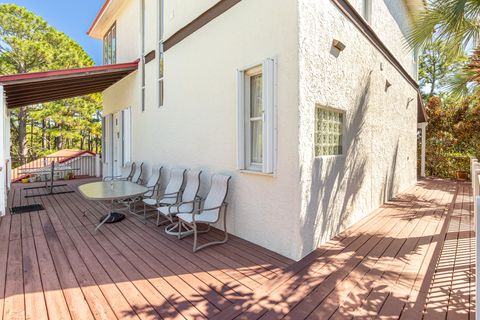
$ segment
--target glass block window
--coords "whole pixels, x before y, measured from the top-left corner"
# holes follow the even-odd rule
[[[315,117],[315,156],[320,156],[343,155],[343,134],[344,116],[343,112],[334,110],[317,107]]]

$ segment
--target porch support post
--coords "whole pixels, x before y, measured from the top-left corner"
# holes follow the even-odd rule
[[[9,159],[8,152],[9,154],[9,141],[7,141],[8,134],[6,134],[6,121],[9,121],[7,112],[6,103],[4,92],[4,87],[0,85],[0,117],[1,115],[0,124],[0,216],[4,216],[6,213],[6,201],[8,185],[7,179],[8,175],[7,172],[8,168],[7,159]]]
[[[98,154],[96,154],[95,159],[95,173],[96,177],[101,177],[101,167],[102,163],[101,165],[100,155]]]
[[[426,130],[427,124],[428,123],[424,122],[423,123],[419,123],[417,127],[421,129],[421,165],[420,176],[425,178],[426,174],[425,170],[426,164]]]

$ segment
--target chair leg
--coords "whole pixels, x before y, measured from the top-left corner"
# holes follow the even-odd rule
[[[193,232],[194,236],[193,249],[194,254],[197,250],[197,241],[198,237],[197,226],[195,222],[192,225]]]
[[[179,240],[182,239],[181,235],[183,234],[181,233],[182,227],[182,222],[180,219],[178,222],[178,238]]]
[[[226,243],[228,239],[228,235],[226,223],[226,207],[225,209],[223,219],[223,227],[224,235],[225,233],[224,239],[217,241],[213,241],[197,247],[197,233],[196,226],[194,226],[194,244],[193,251],[196,252],[204,248],[214,245]],[[208,225],[208,230],[210,229],[210,225]]]

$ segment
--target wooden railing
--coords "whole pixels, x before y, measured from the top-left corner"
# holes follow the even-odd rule
[[[38,170],[36,169],[49,168],[53,161],[56,165],[62,165],[71,168],[70,172],[67,170],[58,173],[58,178],[61,179],[65,178],[65,175],[70,174],[76,176],[86,176],[97,177],[101,176],[101,163],[99,155],[95,156],[87,156],[69,157],[49,156],[43,157],[11,170],[11,182],[17,182],[23,178],[31,178],[35,180],[42,177],[34,173]]]
[[[471,177],[473,193],[474,217],[475,243],[476,247],[475,252],[475,287],[476,297],[478,297],[478,293],[480,289],[480,274],[479,270],[480,250],[480,237],[478,237],[480,225],[480,216],[479,212],[480,206],[480,164],[477,159],[473,158],[471,160]],[[475,319],[480,320],[480,304],[477,299],[475,314],[476,314]]]

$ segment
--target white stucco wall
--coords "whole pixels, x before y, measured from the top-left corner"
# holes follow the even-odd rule
[[[299,151],[302,191],[299,237],[301,241],[300,255],[305,255],[353,223],[371,212],[386,200],[415,183],[416,179],[416,91],[405,80],[340,12],[330,1],[299,0],[299,75],[300,115]],[[317,104],[346,111],[345,136],[345,156],[314,158],[314,111]],[[373,14],[374,24],[392,30],[392,17],[386,14]],[[347,46],[341,53],[331,51],[332,39],[338,39]],[[390,50],[402,60],[408,60],[399,46],[391,45]],[[386,90],[386,79],[393,85]],[[394,38],[390,43],[396,43]]]
[[[104,92],[104,109],[107,114],[132,105],[133,138],[133,160],[162,165],[169,169],[173,167],[200,168],[204,169],[202,195],[207,192],[211,173],[225,173],[233,176],[229,195],[228,228],[234,234],[287,256],[294,257],[298,255],[298,239],[292,238],[292,230],[298,229],[298,209],[300,205],[300,194],[297,144],[298,138],[298,42],[296,1],[287,1],[281,7],[276,0],[244,0],[165,53],[165,105],[161,108],[157,108],[157,59],[146,65],[146,112],[140,111],[140,72],[136,72]],[[278,62],[278,160],[277,171],[275,177],[241,173],[237,169],[237,69],[260,63],[267,58],[276,58]],[[216,1],[165,1],[166,23],[166,35],[173,32],[211,6]],[[134,37],[135,16],[131,11],[124,11],[117,20],[119,57],[130,60],[132,56],[119,52],[125,50],[132,52],[133,48],[125,48],[123,44],[128,42],[121,30],[129,29],[128,37]],[[151,40],[156,31],[156,25],[148,25]],[[147,13],[156,12],[156,8],[149,2]]]
[[[228,228],[232,233],[294,259],[300,258],[351,224],[369,213],[391,196],[412,185],[416,179],[416,92],[381,55],[329,1],[308,0],[286,1],[280,7],[277,0],[244,0],[165,53],[165,104],[158,109],[158,57],[146,65],[146,111],[140,110],[140,71],[134,73],[104,92],[104,112],[109,114],[132,106],[132,161],[146,161],[147,174],[153,165],[204,169],[202,196],[207,190],[211,173],[225,173],[233,176],[229,197]],[[258,63],[271,56],[278,60],[278,165],[275,177],[241,173],[236,169],[237,151],[237,69]],[[346,156],[315,159],[313,152],[314,109],[318,104],[346,111]],[[118,40],[118,62],[132,61],[140,56],[140,1],[132,0],[119,13],[117,18]],[[165,2],[165,38],[174,33],[217,1],[174,0]],[[157,48],[157,0],[146,0],[147,24],[146,53]],[[373,2],[383,10],[371,23],[380,30],[382,25],[400,39],[403,27],[397,23],[386,6]],[[401,40],[386,39],[389,49],[408,67],[412,55],[405,51]],[[346,44],[346,49],[337,56],[331,53],[331,44],[334,37]],[[397,12],[397,19],[405,19],[404,12]],[[386,79],[393,85],[385,91]]]
[[[417,77],[416,63],[414,57],[414,52],[406,44],[406,35],[408,34],[410,26],[410,19],[405,0],[371,0],[372,12],[370,25],[377,35],[391,52],[394,53],[397,59],[415,80]],[[356,8],[358,12],[362,13],[362,5],[365,0],[348,0]]]

